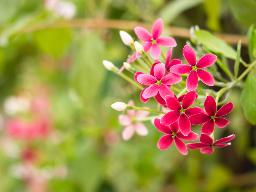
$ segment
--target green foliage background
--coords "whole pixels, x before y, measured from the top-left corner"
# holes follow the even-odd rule
[[[178,154],[174,148],[164,152],[157,151],[156,145],[159,135],[152,125],[148,122],[149,134],[146,138],[136,137],[127,142],[122,141],[120,135],[122,128],[117,121],[118,113],[110,109],[111,102],[122,99],[127,102],[130,98],[138,99],[138,95],[131,86],[103,68],[102,59],[108,59],[120,66],[130,52],[121,42],[117,30],[103,29],[52,28],[46,27],[30,31],[35,25],[61,21],[64,20],[45,10],[43,0],[0,0],[0,100],[2,105],[8,96],[14,95],[21,90],[26,89],[38,84],[42,84],[50,90],[51,112],[54,124],[54,129],[58,134],[58,142],[42,141],[37,145],[44,157],[41,161],[39,168],[52,167],[58,165],[66,165],[68,169],[68,176],[63,179],[56,178],[49,180],[48,189],[51,192],[61,191],[66,192],[142,192],[170,191],[187,192],[213,192],[217,191],[234,192],[251,192],[256,191],[256,147],[256,70],[249,75],[242,88],[233,89],[229,97],[236,107],[230,118],[232,123],[225,131],[220,132],[219,136],[225,135],[231,132],[235,132],[237,137],[230,148],[218,150],[211,156],[204,156],[195,151],[184,157]],[[256,25],[256,0],[171,0],[69,0],[77,7],[76,19],[103,18],[141,21],[150,23],[159,17],[163,18],[167,25],[189,28],[194,25],[212,32],[228,33],[245,35],[251,25]],[[25,183],[13,177],[10,173],[10,167],[20,160],[8,157],[0,150],[0,191],[6,192],[19,191],[25,191]],[[214,37],[206,31],[196,31],[196,40],[207,49],[223,55],[230,59],[236,59],[236,46],[231,47]],[[252,26],[248,36],[249,46],[243,45],[241,55],[248,62],[256,60],[256,31]],[[183,45],[188,39],[176,38],[179,45],[175,53],[177,57]],[[114,142],[108,142],[109,135],[114,135]],[[4,136],[4,126],[0,133]]]

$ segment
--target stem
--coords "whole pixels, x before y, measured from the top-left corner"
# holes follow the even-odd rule
[[[134,106],[130,105],[132,106],[128,106],[128,108],[131,108],[135,110],[146,111],[153,112],[151,113],[163,114],[161,112],[154,110],[151,109],[146,107],[142,107]]]
[[[135,81],[130,78],[124,74],[123,73],[115,72],[114,70],[114,72],[125,80],[133,85],[141,90],[143,89],[143,87],[135,82]]]

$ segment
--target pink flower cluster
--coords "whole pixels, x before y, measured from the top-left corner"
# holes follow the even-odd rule
[[[157,19],[153,25],[151,33],[146,29],[142,27],[135,27],[135,33],[143,44],[144,53],[139,53],[140,57],[150,52],[151,59],[155,60],[151,65],[151,69],[147,72],[138,71],[134,73],[134,80],[143,88],[140,94],[140,98],[141,102],[146,103],[152,98],[161,106],[165,109],[162,115],[154,119],[154,124],[158,131],[164,134],[159,140],[157,145],[160,150],[164,150],[170,147],[173,142],[180,153],[184,155],[188,154],[188,149],[199,149],[204,154],[211,154],[215,147],[221,148],[230,145],[230,141],[235,138],[235,134],[213,141],[215,125],[223,130],[230,122],[225,118],[233,110],[233,103],[228,103],[218,108],[217,104],[214,97],[209,95],[204,99],[204,103],[198,99],[197,89],[199,80],[206,86],[214,86],[215,82],[213,75],[206,70],[215,63],[217,59],[216,55],[209,53],[197,59],[196,54],[192,47],[188,44],[183,47],[183,52],[184,62],[180,59],[172,58],[172,50],[177,44],[174,38],[170,37],[162,37],[163,27],[163,20]],[[186,79],[186,86],[179,96],[172,91],[172,86],[181,82],[184,76]],[[126,133],[131,126],[127,117],[122,116],[119,121],[126,126]],[[128,138],[135,130],[139,135],[142,129],[142,124],[133,125],[133,130],[125,137]],[[193,130],[195,125],[202,125],[200,134],[196,134]],[[139,54],[135,52],[129,60],[133,62],[140,58],[133,55]],[[169,48],[166,54],[161,50],[162,46]],[[165,58],[165,62],[161,62],[160,55]],[[190,142],[185,144],[184,140]],[[196,142],[197,138],[201,142]],[[195,141],[194,144],[190,141]],[[200,107],[204,105],[204,108]]]

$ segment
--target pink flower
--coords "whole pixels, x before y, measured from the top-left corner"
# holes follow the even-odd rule
[[[41,139],[47,137],[50,132],[50,127],[49,123],[47,119],[38,119],[34,120],[31,122],[26,122],[18,118],[16,118],[8,121],[6,126],[7,128],[7,133],[11,136],[18,139],[28,140]]]
[[[161,119],[161,123],[167,126],[172,124],[177,121],[181,132],[184,135],[188,135],[191,131],[191,124],[189,118],[189,116],[202,112],[202,109],[198,107],[190,107],[194,102],[196,100],[197,96],[196,92],[192,91],[184,95],[178,99],[174,97],[170,96],[167,96],[166,99],[167,107],[172,111],[170,111],[164,115]]]
[[[152,66],[151,74],[145,74],[141,72],[139,72],[135,73],[135,80],[139,83],[147,87],[141,91],[141,101],[144,102],[148,101],[148,99],[152,97],[156,97],[158,94],[163,98],[168,95],[173,95],[172,91],[170,90],[170,86],[181,81],[181,77],[173,74],[172,73],[166,74],[165,64],[159,63]]]
[[[183,54],[189,65],[185,64],[175,65],[171,67],[171,71],[178,74],[189,74],[187,78],[186,85],[188,91],[196,90],[198,85],[198,78],[205,84],[209,86],[213,86],[214,84],[214,79],[212,75],[208,72],[204,70],[205,68],[210,66],[214,64],[216,62],[217,58],[215,55],[211,54],[206,54],[200,58],[198,62],[196,60],[196,55],[194,51],[189,45],[185,45],[183,49]]]
[[[136,61],[137,59],[141,57],[141,54],[137,52],[135,52],[130,56],[128,57],[126,62],[128,63],[132,63]]]
[[[202,129],[202,133],[210,135],[214,130],[214,127],[216,123],[217,127],[222,128],[226,127],[229,123],[229,121],[224,117],[227,115],[231,112],[233,108],[233,104],[232,103],[228,103],[224,105],[217,111],[217,106],[215,100],[212,96],[207,96],[207,97],[204,103],[205,112],[194,115],[190,117],[190,120],[192,124],[203,124]]]
[[[191,141],[192,140],[196,140],[198,137],[197,133],[191,132],[186,136],[183,135],[179,130],[178,124],[177,121],[169,126],[164,126],[166,125],[161,124],[160,119],[155,119],[154,122],[155,127],[161,132],[164,133],[164,137],[163,135],[159,140],[157,145],[160,150],[164,150],[168,149],[174,140],[175,145],[179,152],[183,155],[187,155],[188,151],[186,146],[184,142],[181,140],[187,140]]]
[[[209,136],[205,134],[201,134],[200,138],[200,142],[196,143],[191,143],[186,146],[191,149],[200,149],[200,152],[204,154],[212,154],[214,151],[214,147],[221,148],[222,148],[226,147],[232,144],[229,142],[235,138],[235,135],[233,134],[215,141]]]
[[[144,42],[144,49],[146,52],[150,50],[151,56],[155,59],[156,59],[160,56],[161,52],[161,50],[159,46],[174,47],[177,45],[175,39],[170,37],[160,37],[161,34],[163,30],[163,23],[162,19],[157,19],[154,23],[152,27],[152,34],[149,33],[145,28],[141,27],[135,27],[135,32],[139,39]]]
[[[122,126],[124,126],[124,129],[122,133],[122,136],[124,140],[128,140],[131,139],[135,132],[139,135],[142,136],[144,136],[148,134],[147,128],[145,126],[142,122],[149,114],[149,112],[148,111],[144,111],[128,110],[126,114],[119,115],[119,121]],[[131,105],[131,101],[130,104],[128,105]]]

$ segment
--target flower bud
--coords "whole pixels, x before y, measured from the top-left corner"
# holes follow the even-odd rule
[[[135,41],[134,44],[136,52],[141,53],[145,50],[144,49],[142,45],[137,41]]]
[[[114,69],[115,67],[113,63],[109,61],[105,60],[103,60],[103,64],[106,69],[110,71]]]
[[[131,68],[131,64],[127,63],[129,62],[124,62],[123,65],[126,70],[130,70]]]
[[[123,111],[127,108],[127,104],[123,102],[116,102],[112,104],[111,107],[112,108],[117,111]]]
[[[129,46],[134,43],[134,41],[132,37],[126,32],[124,31],[120,31],[119,33],[122,41],[124,44]]]

